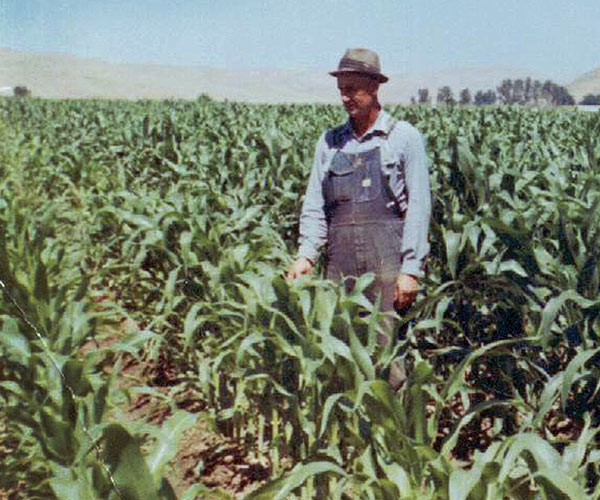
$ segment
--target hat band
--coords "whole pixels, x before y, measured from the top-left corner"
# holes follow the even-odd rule
[[[341,59],[339,66],[338,71],[354,71],[370,73],[375,74],[379,74],[378,69],[369,64],[364,62],[351,59]]]

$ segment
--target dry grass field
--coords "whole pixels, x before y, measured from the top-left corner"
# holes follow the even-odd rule
[[[93,59],[86,59],[67,54],[29,54],[0,49],[0,88],[24,85],[31,89],[33,96],[52,98],[166,99],[171,98],[194,99],[203,92],[218,100],[224,99],[258,103],[321,103],[338,102],[337,92],[325,69],[305,70],[239,70],[181,66],[110,63]],[[434,98],[438,88],[449,84],[457,98],[459,91],[466,87],[472,90],[494,88],[505,78],[525,78],[529,76],[542,81],[552,77],[525,69],[505,67],[472,67],[404,74],[390,74],[390,82],[381,88],[382,101],[389,103],[408,103],[420,88],[428,88]],[[600,92],[600,74],[597,70],[571,89],[578,100],[586,92]],[[556,82],[564,85],[569,82]]]

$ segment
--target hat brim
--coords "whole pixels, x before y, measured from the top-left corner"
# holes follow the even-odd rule
[[[342,75],[357,74],[366,76],[380,83],[386,83],[389,79],[388,77],[382,74],[358,71],[346,70],[340,71],[333,71],[328,73],[332,76],[337,77]]]

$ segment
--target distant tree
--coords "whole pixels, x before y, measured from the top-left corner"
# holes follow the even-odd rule
[[[411,96],[410,101],[412,105],[416,104],[416,98],[413,96]]]
[[[496,93],[490,89],[485,92],[481,90],[477,91],[474,98],[474,104],[479,106],[484,105],[491,105],[495,103],[497,98]]]
[[[418,103],[421,104],[427,104],[430,102],[429,89],[425,88],[420,88],[422,89],[418,89]]]
[[[523,79],[518,79],[514,81],[512,90],[511,103],[518,104],[522,105],[526,103],[525,90],[525,85]]]
[[[471,94],[468,88],[465,88],[461,90],[459,99],[459,103],[462,105],[466,105],[471,104],[472,98],[471,99]]]
[[[548,105],[558,106],[561,105],[573,105],[575,101],[565,88],[556,84],[550,80],[546,80],[543,84],[536,80],[532,82],[531,77],[524,80],[520,79],[513,80],[509,79],[503,80],[500,86],[497,87],[497,96],[500,103],[509,105],[514,104],[524,105],[528,104],[539,105],[542,100]]]
[[[524,88],[524,99],[526,104],[532,103],[533,101],[533,91],[532,93],[533,88],[532,81],[530,77],[527,77],[525,81]]]
[[[550,104],[555,106],[568,105],[575,105],[575,100],[569,93],[566,88],[558,85],[547,79],[542,86],[541,92],[541,96]]]
[[[496,90],[498,99],[502,104],[512,104],[513,94],[513,81],[510,79],[506,79],[502,81],[501,86],[498,86]]]
[[[541,98],[541,90],[542,86],[539,80],[535,80],[532,85],[532,89],[531,94],[532,94],[533,104],[537,106],[540,98]]]
[[[541,88],[541,98],[545,99],[548,103],[552,104],[552,83],[550,80],[546,80],[543,84]]]
[[[453,104],[456,102],[453,96],[452,89],[448,86],[444,86],[438,89],[437,99],[437,103],[444,104]]]
[[[520,83],[516,93],[513,88],[513,97],[519,97],[520,104],[531,105],[536,106],[540,104],[540,99],[547,99],[550,104],[551,99],[543,96],[545,84],[546,92],[548,92],[551,88],[553,82],[547,81],[543,86],[539,80],[533,80],[529,77],[523,82],[522,91],[521,93]]]
[[[591,94],[587,94],[580,100],[579,104],[584,105],[600,105],[600,94],[596,95]]]
[[[13,95],[19,97],[27,97],[31,95],[31,91],[25,86],[24,86],[18,85],[20,86],[15,86],[13,89]]]
[[[565,87],[556,85],[553,94],[553,104],[560,106],[564,105],[569,106],[575,105],[575,99],[573,98]]]

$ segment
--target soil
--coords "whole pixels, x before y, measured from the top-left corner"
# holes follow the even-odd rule
[[[177,395],[177,407],[193,413],[199,413],[199,418],[195,426],[184,433],[178,442],[178,452],[172,464],[167,476],[178,497],[193,485],[200,483],[214,491],[215,498],[242,498],[251,491],[264,484],[271,474],[271,468],[268,457],[260,454],[256,447],[224,435],[211,427],[210,419],[202,419],[204,406],[201,400],[192,394]],[[142,420],[153,425],[160,426],[172,413],[171,408],[164,400],[146,395],[139,395],[126,410],[127,420]],[[204,494],[195,498],[208,499],[213,497]],[[168,387],[161,387],[160,392],[168,393]]]
[[[198,414],[199,418],[195,426],[184,433],[179,440],[177,446],[178,452],[167,475],[168,479],[179,497],[192,486],[200,483],[212,491],[214,495],[205,492],[194,499],[203,500],[228,498],[235,499],[243,497],[266,482],[271,475],[271,465],[268,457],[258,451],[257,447],[225,435],[212,427],[211,418],[204,418],[205,404],[199,395],[189,389],[174,395],[177,408]],[[123,377],[120,377],[120,384],[131,387],[138,381],[140,385],[149,385],[166,398],[144,394],[137,395],[130,404],[122,408],[128,421],[144,421],[152,425],[160,426],[172,413],[171,405],[166,401],[173,397],[173,389],[177,384],[177,374],[160,356],[158,362],[138,361],[130,358],[123,368]],[[125,332],[138,327],[130,321],[126,325],[124,321],[121,330]],[[104,342],[111,342],[110,338]]]

